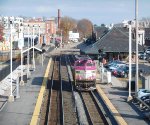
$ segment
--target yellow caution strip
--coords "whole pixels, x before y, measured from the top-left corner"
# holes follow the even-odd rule
[[[47,82],[50,69],[51,61],[53,59],[50,59],[47,67],[45,73],[41,88],[40,90],[36,104],[33,115],[32,114],[32,118],[30,124],[31,125],[37,125],[38,120],[39,116],[42,103],[43,99],[43,97],[45,90],[46,84]]]
[[[100,85],[97,85],[96,87],[99,94],[100,94],[104,101],[107,106],[112,113],[118,123],[118,124],[123,125],[128,125],[126,122],[117,110],[113,105],[104,92],[101,88]]]

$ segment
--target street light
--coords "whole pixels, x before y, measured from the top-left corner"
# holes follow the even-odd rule
[[[62,40],[62,29],[61,32],[61,49],[63,47]]]
[[[40,45],[40,24],[39,26],[39,36],[38,41]]]
[[[138,70],[139,69],[138,64],[138,0],[135,0],[135,13],[136,27],[136,92],[138,92],[138,79],[139,75]]]
[[[33,42],[32,40],[33,44],[32,42],[33,48],[33,70],[35,70],[35,64],[34,51],[34,24],[33,27]]]
[[[22,35],[23,29],[23,24],[21,22],[20,26],[22,27],[20,27],[19,28],[19,40],[20,40],[22,41],[20,41],[21,43],[20,42],[21,46],[21,78],[20,85],[24,86],[22,85],[24,85],[23,76],[23,43],[24,45],[23,41],[24,43],[23,39],[24,39]],[[21,38],[22,39],[20,39],[20,33],[21,33]],[[21,32],[20,31],[20,28],[21,28]]]
[[[15,101],[14,100],[14,97],[12,91],[12,21],[10,21],[10,30],[11,34],[9,35],[11,35],[10,46],[10,67],[11,81],[11,88],[10,95],[8,100],[11,102]]]
[[[130,22],[132,21],[128,22],[129,30],[129,86],[128,84],[129,88],[129,94],[127,100],[128,101],[130,101],[132,99],[131,92],[131,80],[132,76],[131,71],[131,59],[132,53],[131,55],[132,51],[132,40],[131,35],[132,37],[131,32],[132,34],[131,30],[132,26],[131,28],[132,22]]]
[[[27,78],[29,78],[30,72],[29,67],[29,63],[30,59],[29,61],[30,56],[29,55],[30,53],[29,46],[30,48],[29,43],[29,24],[27,28],[28,28],[28,46],[27,59]]]

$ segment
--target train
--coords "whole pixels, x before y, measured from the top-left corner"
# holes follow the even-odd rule
[[[74,74],[75,88],[80,91],[91,91],[96,89],[96,74],[97,70],[95,61],[90,58],[90,57],[85,55],[81,56],[82,55],[77,56],[76,54],[75,59],[76,57],[74,64]]]

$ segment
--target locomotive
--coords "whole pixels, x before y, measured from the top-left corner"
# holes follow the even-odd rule
[[[75,56],[76,58],[76,60],[74,64],[74,74],[75,86],[77,90],[82,91],[88,91],[96,89],[96,65],[95,61],[93,61],[90,57],[86,56],[81,56],[81,55],[79,56]]]

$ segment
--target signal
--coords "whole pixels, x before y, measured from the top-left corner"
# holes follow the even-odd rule
[[[98,52],[101,53],[103,52],[103,49],[99,49]]]

